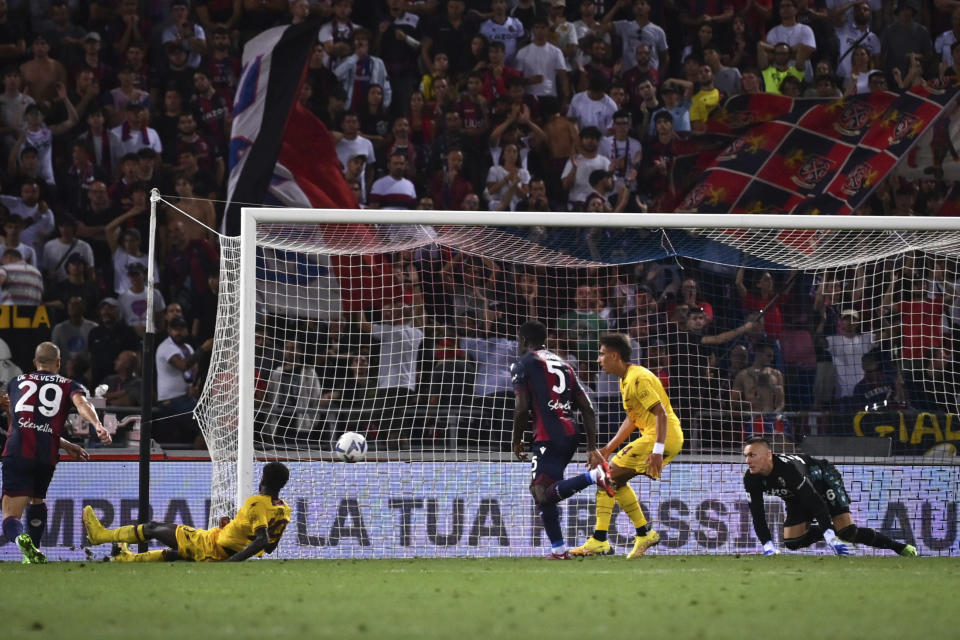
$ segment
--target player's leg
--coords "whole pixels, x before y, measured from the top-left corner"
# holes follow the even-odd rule
[[[789,500],[786,504],[786,516],[784,522],[783,539],[785,547],[791,550],[797,550],[811,546],[822,539],[823,530],[818,526],[812,524],[813,517],[800,503]]]
[[[126,525],[113,529],[107,529],[100,522],[91,506],[87,505],[83,508],[82,518],[90,543],[94,545],[109,543],[142,543],[152,539],[157,540],[172,548],[177,549],[176,534],[176,525],[167,523],[149,522],[145,524]]]
[[[14,542],[24,530],[22,519],[24,511],[29,500],[29,496],[15,496],[9,495],[5,491],[2,500],[2,530],[4,537],[7,542]]]
[[[130,551],[126,543],[118,543],[113,549],[111,560],[115,562],[172,562],[181,559],[179,552],[175,549],[169,549],[153,550],[142,553],[134,553]]]
[[[558,559],[568,557],[560,523],[559,510],[556,505],[561,499],[558,487],[560,483],[555,478],[562,478],[565,468],[571,459],[577,443],[536,442],[533,447],[532,458],[532,479],[529,487],[539,512],[544,529],[551,543],[551,557]]]
[[[26,509],[27,532],[31,539],[35,547],[39,548],[46,528],[48,511],[44,499],[31,499]]]
[[[838,537],[845,541],[881,549],[889,549],[903,556],[918,556],[915,546],[897,541],[873,529],[866,527],[860,527],[853,523],[849,512],[836,515],[832,519],[834,527]]]
[[[2,514],[2,530],[3,536],[7,542],[14,542],[24,530],[22,522],[23,514],[33,489],[31,470],[26,467],[26,462],[22,459],[10,456],[2,458],[2,503],[0,507]]]

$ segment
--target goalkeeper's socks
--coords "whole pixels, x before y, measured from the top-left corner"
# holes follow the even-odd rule
[[[595,483],[595,479],[592,477],[590,471],[561,481],[556,484],[556,492],[561,500],[568,498],[589,486]]]
[[[896,541],[877,531],[866,527],[857,527],[856,533],[852,542],[876,548],[892,550],[899,554],[908,546],[904,543]]]
[[[10,516],[2,520],[2,531],[4,536],[8,542],[15,541],[18,536],[23,533],[23,525],[20,519],[14,516]]]

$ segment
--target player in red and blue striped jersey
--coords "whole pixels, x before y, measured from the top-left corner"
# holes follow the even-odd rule
[[[7,541],[16,541],[23,554],[25,563],[45,563],[47,558],[37,549],[46,526],[45,496],[62,448],[80,460],[90,459],[86,451],[61,437],[69,411],[75,406],[80,415],[95,426],[99,439],[106,444],[111,443],[111,436],[102,425],[87,395],[87,389],[80,383],[60,375],[60,352],[58,347],[49,341],[36,346],[34,362],[36,371],[19,375],[8,383],[6,403],[10,419],[9,435],[2,456],[2,532]],[[27,513],[28,531],[24,533],[22,518],[25,509]]]
[[[511,368],[515,397],[513,448],[518,460],[528,460],[521,435],[533,424],[532,477],[529,488],[539,509],[544,528],[551,542],[551,559],[569,559],[561,528],[557,503],[595,483],[613,496],[608,465],[596,447],[596,418],[594,409],[572,367],[560,357],[546,349],[547,329],[542,323],[532,321],[520,326],[518,340],[521,357]],[[586,436],[589,471],[568,479],[563,479],[565,469],[578,448],[582,433]],[[582,430],[574,414],[575,409],[580,411],[583,422]]]

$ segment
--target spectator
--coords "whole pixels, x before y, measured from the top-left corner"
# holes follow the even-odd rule
[[[163,153],[163,147],[158,132],[147,125],[147,118],[142,105],[135,103],[128,103],[125,108],[126,118],[121,125],[110,130],[121,142],[125,154],[135,154],[140,148],[149,147],[158,153]]]
[[[26,93],[32,97],[42,107],[46,109],[50,108],[59,95],[58,87],[64,85],[67,80],[66,70],[60,62],[49,57],[50,45],[44,35],[36,35],[33,40],[32,47],[33,58],[20,66]]]
[[[353,35],[361,26],[351,21],[351,17],[353,0],[333,0],[331,4],[332,19],[321,26],[318,36],[318,42],[322,45],[324,50],[330,58],[331,66],[337,66],[341,60],[353,54]]]
[[[590,77],[588,89],[573,96],[566,116],[582,128],[595,127],[605,134],[610,133],[613,125],[614,115],[617,111],[617,105],[606,93],[609,83],[603,76],[595,74]]]
[[[919,13],[919,3],[915,0],[898,0],[895,10],[896,20],[884,30],[881,38],[882,64],[881,68],[889,70],[897,69],[904,77],[908,74],[912,58],[916,56],[925,63],[933,53],[933,48],[930,34],[925,26],[916,22],[916,18]]]
[[[656,128],[657,114],[665,112],[671,116],[672,133],[687,133],[691,131],[690,109],[691,104],[682,93],[681,88],[671,80],[664,82],[660,92],[663,103],[663,107],[653,113],[654,128]]]
[[[504,203],[504,209],[515,210],[520,201],[528,196],[531,177],[530,173],[519,164],[520,160],[517,144],[507,144],[502,151],[499,164],[492,165],[487,175],[485,196],[490,210],[501,210],[501,204]],[[506,197],[512,192],[512,197]]]
[[[172,24],[162,31],[161,40],[163,44],[174,43],[186,48],[188,52],[187,65],[194,69],[198,68],[201,62],[201,57],[206,54],[207,50],[206,34],[204,28],[190,19],[190,4],[188,0],[173,0],[170,4],[170,15]]]
[[[575,59],[573,68],[584,67],[591,62],[592,58],[590,54],[592,43],[598,40],[602,41],[608,46],[613,43],[608,28],[596,19],[598,8],[596,0],[580,0],[580,18],[573,25],[580,47]]]
[[[231,107],[236,90],[241,70],[240,57],[231,53],[231,39],[229,30],[221,25],[216,25],[212,31],[211,53],[200,68],[204,69],[218,95]]]
[[[743,282],[744,278],[744,267],[738,270],[735,282],[744,312],[762,312],[765,330],[773,339],[779,339],[782,328],[782,306],[792,287],[796,277],[792,275],[780,291],[775,291],[775,282],[772,274],[766,270],[757,274],[753,291],[748,291]]]
[[[93,249],[88,242],[76,237],[77,220],[69,214],[64,213],[57,216],[56,223],[59,235],[45,243],[40,262],[44,275],[49,283],[62,282],[67,279],[66,263],[70,256],[77,254],[83,258],[84,263],[92,267],[94,263]]]
[[[377,49],[384,61],[397,103],[394,115],[400,115],[401,106],[407,105],[411,95],[418,85],[418,60],[420,56],[420,40],[422,36],[420,25],[421,20],[419,16],[406,10],[407,6],[406,0],[387,0],[388,13],[379,24],[377,40]],[[391,102],[387,88],[383,85],[385,89],[384,106],[389,106]]]
[[[93,159],[99,169],[104,172],[107,177],[102,180],[106,182],[118,173],[120,158],[124,155],[125,151],[119,137],[106,127],[105,112],[100,108],[94,108],[89,111],[86,118],[88,129],[77,138],[77,142],[85,142],[88,151],[92,149],[93,153]],[[80,206],[77,211],[82,210],[84,206]]]
[[[196,155],[198,166],[205,173],[215,176],[216,184],[222,184],[226,173],[226,166],[225,159],[213,140],[199,133],[197,120],[193,113],[185,112],[180,114],[178,121],[177,137],[170,154],[171,158],[179,158],[180,154],[186,150],[192,150]]]
[[[216,148],[222,150],[226,149],[229,143],[229,134],[231,119],[230,107],[231,99],[225,98],[217,92],[207,71],[199,68],[194,73],[194,94],[190,100],[190,107],[193,111],[196,119],[201,123],[204,129]]]
[[[587,197],[591,191],[589,180],[590,174],[597,170],[609,171],[611,166],[610,159],[598,153],[600,131],[595,127],[587,127],[580,132],[580,153],[570,158],[565,165],[561,176],[564,190],[568,191],[570,205],[575,210],[583,210]]]
[[[609,322],[601,317],[596,308],[596,291],[593,286],[586,284],[577,286],[575,298],[575,307],[557,320],[557,331],[566,334],[579,363],[581,376],[585,383],[591,384],[598,370],[595,356],[600,334],[609,330]]]
[[[55,230],[54,215],[45,202],[40,199],[40,185],[35,181],[23,180],[20,187],[20,197],[0,195],[0,202],[14,215],[19,216],[22,226],[19,236],[20,241],[32,249],[32,253],[28,255],[22,251],[27,262],[39,268],[38,256],[42,254],[43,245],[47,239]]]
[[[753,7],[757,7],[766,12],[765,16],[761,18],[762,23],[761,28],[757,30],[749,29],[744,14],[740,13],[734,16],[731,23],[732,33],[722,53],[722,57],[724,64],[743,70],[756,66],[757,41],[765,30],[765,25],[769,17],[772,0],[734,0],[738,2],[748,3],[747,12],[753,11]]]
[[[505,60],[506,56],[504,42],[492,41],[488,48],[489,62],[482,74],[482,94],[490,105],[498,98],[508,95],[508,81],[514,78],[522,78],[521,73],[516,69],[506,65]]]
[[[174,220],[168,224],[168,245],[161,282],[165,300],[179,302],[187,314],[191,313],[199,296],[208,290],[207,274],[219,267],[219,256],[217,250],[207,241],[203,239],[188,240],[182,221]]]
[[[158,419],[155,423],[154,438],[163,443],[190,443],[195,448],[204,448],[199,430],[192,418],[192,411],[196,404],[196,398],[199,391],[197,375],[200,356],[212,349],[212,340],[207,341],[196,352],[187,341],[188,330],[186,321],[180,318],[171,321],[167,328],[167,338],[157,346],[155,358],[157,370],[157,397]]]
[[[548,96],[561,99],[564,103],[569,101],[570,89],[567,73],[569,69],[562,51],[547,41],[548,27],[546,20],[539,18],[534,22],[532,42],[518,51],[516,57],[516,67],[524,77],[528,93],[538,98]],[[556,85],[559,78],[560,92]]]
[[[490,7],[492,16],[480,25],[479,33],[489,41],[498,41],[503,43],[505,48],[505,59],[507,64],[519,68],[519,64],[514,64],[514,59],[517,54],[520,42],[526,34],[523,24],[516,18],[507,16],[507,0],[491,0]]]
[[[4,232],[4,239],[0,243],[0,257],[8,249],[13,249],[18,252],[25,262],[35,267],[39,267],[39,261],[35,251],[32,246],[23,242],[21,236],[24,226],[24,221],[22,217],[16,214],[9,214],[3,224]],[[7,196],[0,196],[1,199]]]
[[[62,85],[57,85],[57,96],[66,108],[68,115],[67,120],[49,127],[45,123],[43,113],[37,104],[28,105],[24,113],[26,126],[22,131],[8,158],[8,172],[17,173],[17,158],[26,147],[30,147],[37,151],[38,156],[37,173],[47,184],[54,185],[53,154],[53,137],[67,132],[75,126],[78,121],[78,115],[72,104],[66,96],[66,88]]]
[[[218,238],[215,229],[217,225],[216,212],[213,205],[210,201],[201,198],[197,198],[194,192],[192,180],[183,173],[176,173],[174,177],[174,187],[177,197],[174,201],[175,207],[167,208],[168,221],[178,219],[183,220],[185,232],[189,241],[196,239],[205,239],[212,243],[218,242]]]
[[[761,54],[771,51],[774,46],[784,43],[789,47],[792,57],[788,62],[793,62],[793,66],[812,77],[812,71],[809,62],[817,48],[817,42],[813,31],[808,25],[800,23],[797,18],[798,12],[797,0],[781,0],[779,8],[780,23],[768,31],[765,39],[758,44],[758,61],[762,69],[765,65],[761,60]]]
[[[416,189],[411,181],[405,177],[407,157],[404,153],[395,151],[390,157],[388,162],[389,174],[375,181],[370,189],[369,202],[369,208],[396,209],[414,209],[417,201]]]
[[[2,136],[3,144],[1,149],[5,158],[16,141],[25,120],[25,111],[30,105],[35,104],[35,100],[30,96],[22,92],[22,76],[19,69],[15,67],[10,67],[3,71],[3,92],[0,96],[0,132]]]
[[[366,106],[363,111],[359,114],[361,135],[371,141],[377,154],[381,158],[385,158],[384,152],[389,136],[392,123],[384,108],[383,99],[383,89],[378,85],[370,85],[367,93]]]
[[[146,329],[147,293],[146,287],[147,269],[141,262],[130,262],[127,267],[127,275],[131,283],[130,288],[119,295],[118,300],[121,316],[126,324],[132,328],[142,337]],[[162,294],[156,288],[153,292],[154,298],[155,323],[159,326],[162,320],[165,306]]]
[[[837,391],[840,399],[851,398],[855,388],[862,376],[861,358],[874,347],[874,337],[872,333],[859,333],[860,313],[853,309],[845,309],[841,314],[841,331],[836,335],[826,336],[832,358],[837,374]]]
[[[3,249],[0,259],[0,299],[0,305],[11,305],[34,306],[42,304],[44,291],[42,275],[38,269],[32,265],[25,262],[21,254],[17,249]]]
[[[66,279],[53,284],[47,291],[45,304],[53,313],[57,320],[64,318],[67,312],[67,308],[70,298],[77,297],[92,301],[99,297],[99,291],[93,280],[87,275],[94,272],[80,253],[71,253],[65,262]]]
[[[341,163],[345,168],[350,159],[358,155],[365,155],[367,162],[367,179],[372,176],[377,159],[373,144],[367,139],[359,135],[359,117],[356,111],[348,111],[343,115],[342,126],[343,131],[336,144],[336,153]],[[335,134],[335,139],[339,136]]]
[[[354,53],[343,59],[334,69],[334,73],[340,81],[347,96],[347,108],[359,112],[366,108],[367,93],[371,85],[379,85],[383,90],[383,106],[389,108],[393,99],[392,75],[388,74],[386,65],[383,59],[370,55],[370,33],[363,28],[355,32],[353,37]]]
[[[70,211],[80,211],[87,202],[86,192],[94,181],[104,182],[110,180],[110,175],[98,165],[94,163],[94,153],[89,139],[78,138],[72,145],[72,162],[63,175],[58,179],[62,189],[62,201]]]
[[[188,102],[194,90],[193,76],[195,69],[187,65],[188,53],[181,43],[170,42],[163,46],[166,57],[165,69],[157,73],[153,74],[151,88],[152,103],[156,104],[162,92],[170,88],[175,89],[181,96],[184,102]]]
[[[650,15],[651,5],[649,0],[633,0],[634,20],[618,20],[612,23],[612,27],[622,41],[622,71],[626,72],[637,64],[636,55],[637,46],[641,41],[650,45],[651,65],[657,69],[662,78],[669,74],[670,62],[669,50],[665,32],[661,27],[651,22]],[[627,0],[618,0],[603,18],[603,24],[609,28],[613,17],[619,10],[627,4]]]
[[[842,78],[852,78],[852,68],[858,48],[862,47],[867,56],[867,60],[861,60],[859,65],[858,74],[864,74],[870,69],[876,67],[881,55],[881,45],[880,38],[871,31],[872,11],[867,2],[849,3],[842,5],[849,8],[852,4],[852,11],[848,15],[852,19],[844,21],[843,25],[837,28],[836,33],[839,43],[839,55],[836,72]],[[865,77],[863,83],[865,89],[866,81]],[[858,89],[857,93],[864,92]]]
[[[646,195],[651,198],[653,210],[661,210],[661,203],[665,200],[671,198],[675,191],[673,171],[675,158],[679,155],[678,138],[674,129],[674,118],[668,110],[664,109],[654,113],[653,121],[656,133],[656,137],[647,144],[647,152],[644,156],[641,174]]]
[[[123,67],[118,72],[117,77],[120,85],[106,93],[104,107],[110,127],[116,127],[121,125],[124,119],[126,106],[131,103],[139,104],[147,111],[151,110],[150,96],[148,92],[136,86],[137,76],[135,70],[129,67]]]
[[[452,148],[446,153],[444,167],[436,173],[430,183],[428,190],[438,209],[453,210],[459,210],[463,201],[467,194],[473,191],[471,183],[463,176],[464,154],[460,149]]]
[[[79,295],[70,297],[67,304],[67,319],[54,326],[51,335],[51,341],[60,348],[61,359],[64,363],[72,357],[79,355],[90,359],[89,336],[90,332],[99,325],[84,317],[86,309],[86,300]]]
[[[140,407],[142,402],[140,370],[140,359],[138,354],[131,350],[121,351],[114,362],[114,373],[104,378],[103,383],[107,385],[107,390],[104,397],[108,406],[131,407]]]
[[[775,348],[769,343],[759,343],[754,350],[754,360],[748,367],[742,370],[736,375],[732,386],[749,405],[754,413],[760,414],[779,413],[784,410],[785,402],[783,373],[774,366]],[[763,431],[772,431],[774,417],[763,415],[762,420],[764,427]]]
[[[295,341],[284,341],[280,364],[271,371],[267,380],[261,410],[265,415],[265,421],[273,426],[264,430],[264,441],[272,441],[276,446],[285,447],[314,441],[317,435],[312,432],[322,423],[323,390],[315,367],[309,364],[299,343]]]
[[[433,142],[434,121],[426,104],[423,93],[416,91],[411,96],[407,118],[410,124],[411,140],[419,145],[428,146]]]
[[[863,372],[863,376],[854,388],[850,400],[851,408],[857,410],[880,410],[902,406],[905,396],[902,379],[891,366],[886,366],[879,352],[874,350],[864,354],[861,358],[861,365]]]
[[[565,14],[566,8],[566,0],[551,0],[549,14],[550,39],[562,51],[567,61],[568,68],[572,69],[576,68],[576,54],[579,48],[579,39],[576,29],[571,23],[567,22]]]
[[[704,52],[704,60],[706,65],[710,67],[713,77],[713,81],[721,96],[727,97],[739,94],[742,80],[742,75],[740,70],[736,67],[724,66],[719,52],[715,47],[708,47]]]
[[[780,87],[784,78],[793,77],[799,81],[804,79],[805,54],[802,50],[797,54],[797,58],[794,64],[790,65],[791,48],[787,43],[781,42],[771,47],[762,41],[758,46],[758,62],[762,69],[765,91],[769,93],[780,94]],[[768,65],[767,51],[773,51],[773,63]]]

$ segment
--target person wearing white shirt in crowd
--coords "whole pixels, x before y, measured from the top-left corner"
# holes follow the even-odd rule
[[[524,26],[520,20],[507,15],[507,0],[491,0],[490,7],[493,16],[481,24],[479,32],[490,41],[498,41],[504,43],[505,53],[505,61],[508,66],[515,66],[514,59],[517,53],[518,43],[525,34]]]
[[[545,96],[560,97],[561,101],[568,99],[570,93],[567,75],[569,69],[562,51],[557,47],[547,42],[548,26],[544,18],[536,18],[533,27],[533,42],[518,51],[516,57],[516,67],[524,77],[527,93],[539,98]],[[559,77],[561,91],[558,95],[557,82]]]
[[[147,268],[140,262],[131,262],[127,267],[127,274],[131,284],[130,288],[118,296],[119,308],[122,317],[128,326],[134,329],[141,337],[146,331],[147,294],[146,284],[147,274]],[[155,322],[159,325],[161,321],[165,307],[165,303],[160,291],[154,288],[154,308]]]
[[[853,309],[846,309],[841,312],[841,330],[839,334],[826,337],[837,373],[838,393],[840,398],[850,397],[856,385],[863,376],[861,361],[862,357],[874,347],[874,337],[872,333],[860,333],[857,326],[860,321],[859,313]]]
[[[87,242],[76,237],[77,220],[70,215],[65,213],[58,215],[56,222],[59,233],[58,237],[51,239],[44,244],[40,262],[41,269],[49,281],[60,282],[67,280],[66,263],[69,256],[75,253],[80,255],[87,265],[94,266],[94,256],[92,248]]]
[[[619,20],[612,22],[612,27],[620,37],[622,42],[622,73],[636,65],[636,48],[641,41],[650,45],[651,65],[659,70],[661,77],[669,77],[669,51],[665,31],[659,26],[650,21],[650,12],[651,8],[649,0],[633,0],[634,20]],[[618,0],[603,18],[603,24],[610,28],[612,17],[629,4],[629,0]]]
[[[381,87],[383,92],[383,109],[389,108],[392,102],[393,90],[384,60],[369,54],[371,34],[365,29],[360,29],[353,35],[354,53],[339,62],[333,70],[334,74],[341,83],[347,97],[347,109],[358,110],[362,108],[364,104],[358,102],[358,98],[365,100],[370,86],[377,85]]]
[[[369,140],[359,134],[359,117],[355,111],[346,111],[342,119],[342,134],[334,131],[334,138],[337,139],[336,152],[342,166],[347,167],[349,160],[359,155],[366,156],[368,172],[372,172],[372,168],[376,163],[376,157],[373,145]]]
[[[949,68],[953,66],[953,59],[951,50],[954,43],[960,41],[960,6],[954,4],[955,7],[951,14],[951,18],[952,28],[938,35],[934,43],[934,51],[940,55],[941,61],[945,68]]]
[[[368,208],[393,209],[414,209],[418,200],[414,183],[405,177],[406,167],[406,155],[400,152],[394,152],[390,157],[388,164],[389,174],[375,181],[371,187],[368,199]]]
[[[19,215],[11,214],[4,223],[4,230],[5,236],[3,241],[0,241],[0,257],[6,249],[14,249],[18,251],[25,262],[39,269],[38,258],[33,248],[29,245],[21,241],[21,236],[24,224],[23,220]]]
[[[850,77],[854,50],[859,46],[864,47],[870,54],[872,58],[870,68],[875,68],[881,53],[881,44],[879,36],[870,30],[872,15],[871,7],[865,1],[854,5],[847,15],[851,17],[849,21],[844,21],[843,25],[835,30],[839,44],[839,59],[836,72],[839,77],[846,78]],[[949,61],[949,46],[946,54]]]
[[[824,4],[828,12],[828,19],[832,24],[837,25],[837,31],[845,27],[850,27],[854,21],[853,13],[848,10],[859,5],[864,5],[870,9],[872,15],[882,19],[885,0],[825,0]],[[842,40],[840,53],[842,54],[843,50]],[[878,24],[873,27],[879,28],[879,22]]]
[[[503,210],[515,210],[521,199],[526,198],[529,192],[530,173],[520,165],[519,147],[514,143],[508,143],[502,149],[500,156],[500,162],[491,166],[488,172],[486,194],[490,211]],[[502,202],[509,197],[509,204]]]
[[[335,66],[339,61],[352,53],[351,44],[354,31],[362,27],[351,21],[352,5],[352,0],[334,0],[331,4],[332,19],[321,26],[318,35],[318,40],[323,46],[331,66]]]
[[[113,220],[107,227],[105,231],[108,243],[111,250],[114,275],[114,291],[121,292],[128,290],[131,285],[130,280],[127,274],[127,269],[130,264],[135,262],[147,266],[148,258],[141,248],[141,234],[136,228],[127,228],[121,232],[119,224],[113,226]],[[154,271],[154,280],[158,280],[159,272],[155,262]]]
[[[65,367],[70,358],[76,355],[83,355],[89,358],[89,346],[88,339],[90,331],[99,325],[83,316],[86,309],[86,302],[81,296],[73,296],[68,299],[67,308],[68,318],[54,326],[51,335],[51,341],[60,348],[62,361]]]
[[[585,40],[599,39],[610,45],[612,41],[608,28],[596,19],[598,8],[596,0],[580,0],[580,19],[573,23],[581,49],[577,52],[575,62],[577,67],[582,67],[591,62],[591,56],[584,51]]]
[[[767,32],[765,40],[758,44],[771,51],[776,44],[787,43],[795,57],[800,46],[808,48],[805,77],[810,81],[814,75],[810,59],[817,48],[817,44],[813,30],[807,25],[797,22],[797,6],[795,0],[782,0],[779,9],[781,22]],[[795,58],[791,58],[790,64],[794,64]]]
[[[190,4],[188,0],[173,0],[170,4],[170,16],[173,23],[163,30],[161,37],[162,44],[174,42],[184,47],[188,53],[187,66],[195,69],[200,66],[202,57],[207,51],[207,41],[205,31],[201,25],[190,20],[189,16]]]
[[[42,304],[44,291],[42,275],[38,269],[24,261],[19,251],[7,248],[0,255],[0,299],[0,305],[13,305],[34,306]]]
[[[137,153],[140,149],[149,147],[158,154],[162,154],[163,148],[158,131],[146,125],[147,118],[143,106],[137,103],[131,102],[125,106],[125,119],[122,124],[110,130],[120,141],[123,148],[124,154]],[[114,162],[120,161],[117,158]]]
[[[580,142],[581,152],[567,160],[562,173],[562,187],[569,192],[568,200],[573,210],[581,210],[587,198],[593,190],[589,182],[589,177],[594,170],[610,171],[611,165],[610,159],[597,153],[601,134],[597,127],[587,127],[580,132]]]
[[[21,242],[31,247],[34,252],[34,259],[27,261],[37,267],[36,255],[42,253],[44,242],[56,230],[53,212],[40,199],[40,188],[37,182],[32,180],[27,180],[21,184],[20,197],[0,195],[0,201],[12,214],[17,215],[22,219],[24,227],[20,234]]]
[[[639,168],[642,158],[642,145],[640,141],[630,136],[630,112],[624,109],[615,112],[613,116],[613,135],[602,138],[598,150],[600,155],[610,159],[610,167],[615,179],[615,187],[622,183],[627,183],[630,187],[635,179],[635,171]]]
[[[567,61],[568,68],[576,68],[576,55],[579,50],[579,39],[575,28],[572,23],[567,22],[565,14],[566,0],[550,0],[549,22],[550,22],[551,39],[556,46],[561,49]]]
[[[589,80],[589,89],[574,95],[568,108],[567,117],[576,123],[581,129],[592,126],[598,128],[602,133],[606,134],[610,132],[612,127],[614,114],[617,110],[617,104],[607,95],[608,81],[604,76],[598,73],[593,73]]]

